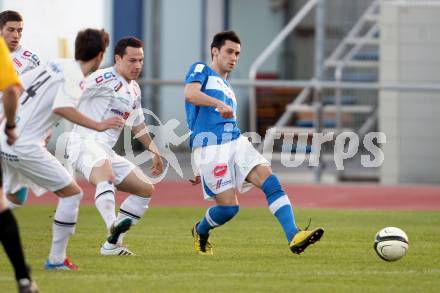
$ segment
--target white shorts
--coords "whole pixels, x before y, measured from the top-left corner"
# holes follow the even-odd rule
[[[50,154],[46,148],[36,145],[16,147],[15,148],[2,146],[1,154],[2,158],[1,162],[3,175],[3,186],[5,194],[17,192],[21,187],[25,186],[30,187],[37,196],[40,196],[47,191],[55,192],[69,185],[73,182],[73,178],[55,157]]]
[[[235,188],[241,193],[248,191],[253,185],[245,180],[253,168],[259,165],[271,165],[252,145],[245,136],[240,136],[239,138],[228,143],[196,148],[193,152],[193,162],[200,177],[205,200],[212,200],[212,197],[229,189]]]
[[[101,161],[107,160],[111,161],[112,169],[115,175],[115,185],[119,185],[136,167],[135,165],[123,157],[119,156],[112,148],[102,143],[97,142],[91,139],[78,139],[70,142],[68,148],[69,162],[73,168],[83,174],[84,177],[89,181],[92,169]]]

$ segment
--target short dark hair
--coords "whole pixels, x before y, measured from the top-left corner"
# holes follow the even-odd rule
[[[86,62],[91,60],[97,56],[101,52],[105,52],[106,47],[109,45],[109,37],[108,33],[103,30],[89,28],[78,32],[75,42],[75,60],[82,61]]]
[[[1,29],[5,26],[7,22],[13,21],[17,21],[18,22],[23,21],[23,19],[21,15],[18,12],[10,10],[7,10],[0,13],[0,29]]]
[[[241,44],[240,38],[239,37],[235,31],[231,30],[227,31],[224,31],[216,34],[213,38],[211,45],[211,50],[214,48],[216,48],[220,50],[227,40],[231,41],[235,43]]]
[[[115,47],[114,52],[114,56],[119,55],[117,56],[123,57],[126,53],[126,48],[129,47],[139,48],[143,48],[144,45],[142,41],[137,38],[133,36],[129,36],[123,38],[118,41]]]

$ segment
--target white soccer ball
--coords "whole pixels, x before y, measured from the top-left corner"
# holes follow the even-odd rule
[[[376,234],[374,242],[374,246],[375,250],[379,257],[386,261],[395,261],[403,257],[407,252],[409,244],[408,237],[404,231],[398,228],[394,227],[387,227],[382,229]]]

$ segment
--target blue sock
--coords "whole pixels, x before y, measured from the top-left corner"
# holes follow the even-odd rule
[[[208,209],[204,217],[199,223],[196,228],[197,233],[202,235],[208,234],[210,230],[216,227],[220,226],[224,224],[230,220],[238,213],[239,209],[239,205],[231,206],[224,206],[218,205],[212,207]]]
[[[295,219],[292,207],[290,201],[288,197],[283,190],[280,183],[278,179],[275,175],[270,175],[265,181],[262,186],[262,190],[264,191],[270,210],[278,220],[282,227],[284,231],[286,237],[289,243],[290,243],[294,236],[299,230],[295,223]]]

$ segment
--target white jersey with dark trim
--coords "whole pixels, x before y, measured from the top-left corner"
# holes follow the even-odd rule
[[[11,56],[13,61],[14,66],[18,74],[21,75],[39,66],[40,62],[38,55],[27,49],[22,46],[19,46],[15,51],[11,52]]]
[[[137,82],[133,80],[129,82],[118,73],[114,67],[109,67],[95,72],[86,79],[84,94],[81,96],[78,108],[80,112],[98,121],[101,121],[115,116],[119,116],[126,120],[126,125],[131,126],[137,126],[144,122],[144,118],[141,106],[141,91]],[[123,129],[110,129],[100,132],[77,125],[72,129],[81,139],[92,138],[111,147],[115,145]]]
[[[68,107],[76,107],[83,90],[84,84],[84,76],[78,62],[68,59],[58,59],[50,61],[46,64],[26,73],[21,77],[25,90],[19,99],[16,122],[16,131],[18,138],[14,145],[16,147],[30,145],[44,145],[44,140],[51,129],[61,117],[53,112],[54,109]],[[6,137],[2,132],[2,148],[6,146]]]

